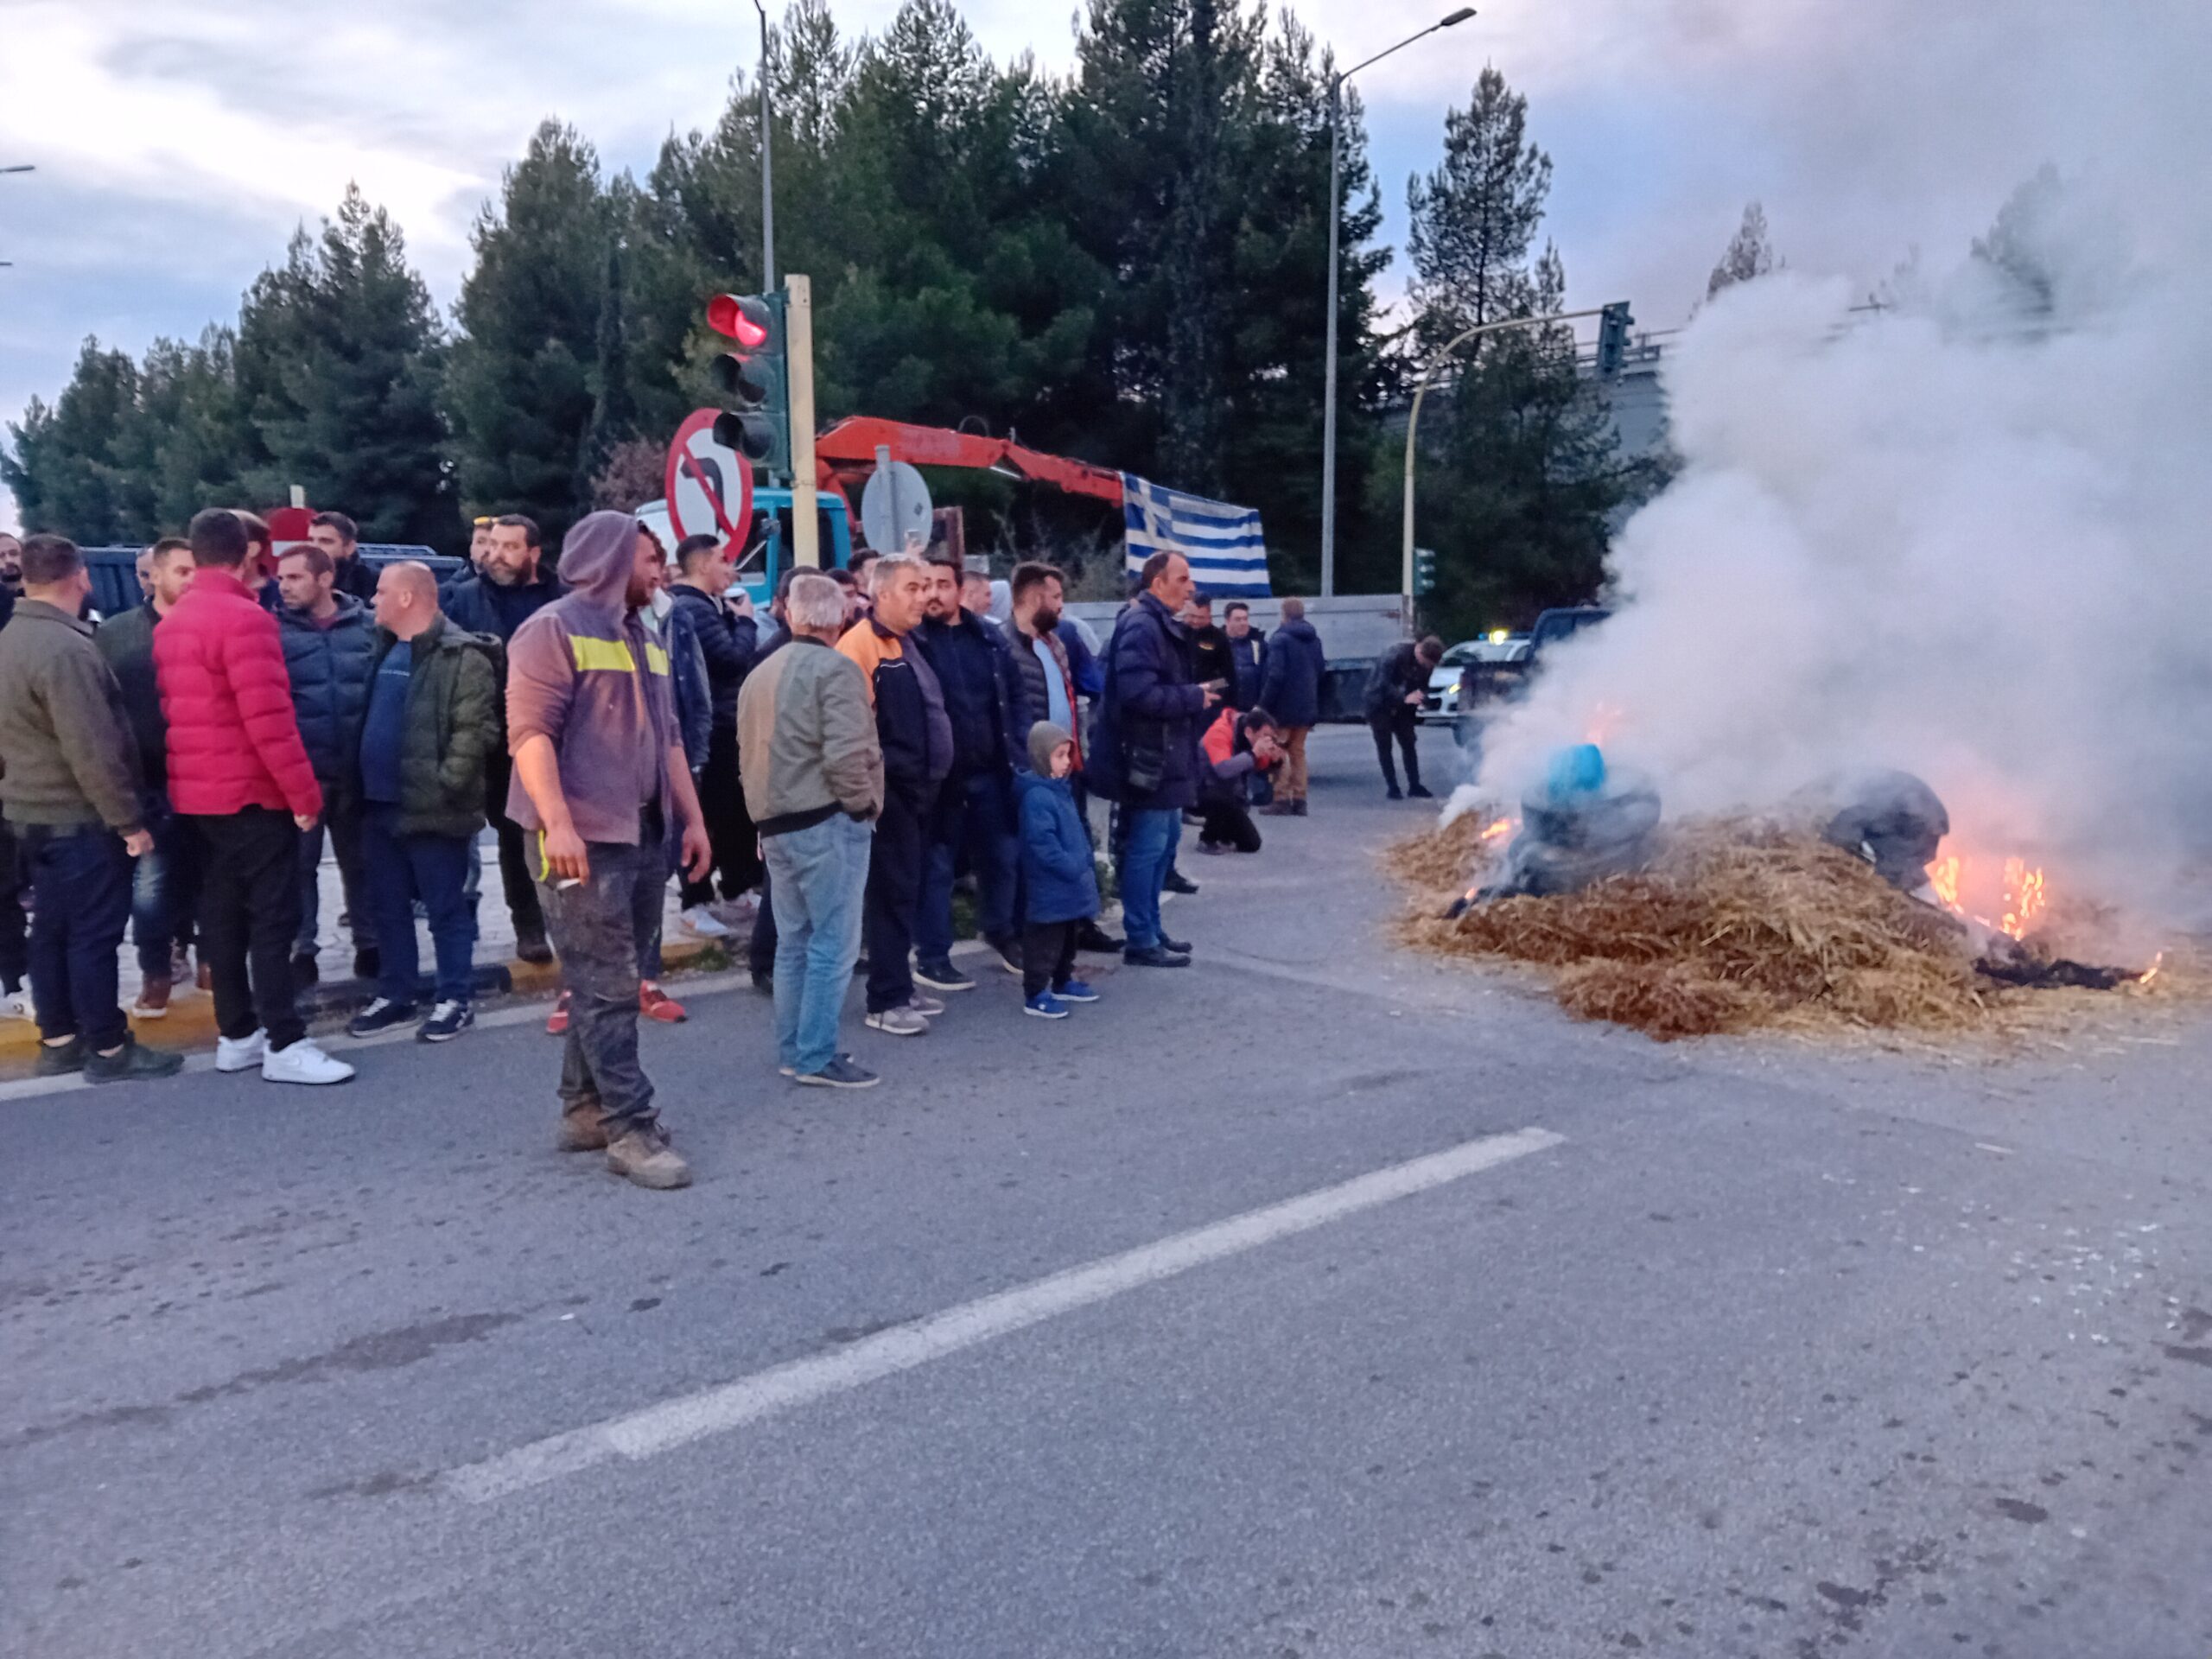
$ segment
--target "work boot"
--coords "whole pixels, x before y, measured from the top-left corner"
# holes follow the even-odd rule
[[[553,961],[553,953],[543,927],[529,928],[518,925],[517,929],[516,953],[518,959],[527,963],[543,964]]]
[[[141,989],[130,1009],[130,1016],[137,1020],[149,1020],[163,1019],[168,1015],[172,987],[168,978],[149,977],[143,980]]]
[[[1303,818],[1308,816],[1306,798],[1301,798],[1292,803],[1291,807],[1292,816]]]
[[[181,1054],[161,1052],[143,1047],[127,1037],[123,1046],[112,1053],[89,1052],[85,1055],[83,1069],[87,1081],[97,1084],[118,1083],[173,1076],[182,1069],[184,1058]]]
[[[35,1065],[35,1075],[41,1077],[55,1077],[83,1071],[86,1061],[86,1047],[80,1038],[73,1036],[60,1045],[41,1043]]]
[[[569,1103],[564,1109],[556,1135],[556,1149],[563,1152],[600,1151],[607,1149],[608,1140],[604,1123],[604,1110],[600,1102],[593,1099]]]
[[[1259,809],[1265,816],[1283,817],[1294,816],[1296,804],[1288,800],[1276,800]]]
[[[672,1150],[666,1134],[655,1123],[632,1129],[607,1143],[607,1158],[608,1169],[637,1185],[654,1191],[686,1187],[691,1180],[688,1163]]]

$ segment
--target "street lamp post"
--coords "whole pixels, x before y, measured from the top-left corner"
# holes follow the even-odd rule
[[[1534,317],[1510,318],[1472,327],[1448,340],[1419,372],[1409,411],[1403,464],[1402,514],[1402,625],[1408,639],[1414,638],[1414,483],[1417,428],[1422,402],[1433,376],[1450,361],[1459,346],[1471,340],[1496,333],[1554,325],[1585,317],[1605,315],[1613,308],[1603,307]]]
[[[1340,183],[1340,116],[1344,84],[1360,70],[1433,33],[1465,21],[1477,15],[1472,7],[1456,10],[1431,26],[1343,72],[1331,74],[1329,115],[1331,156],[1327,289],[1325,330],[1324,455],[1323,459],[1320,591],[1324,597],[1335,592],[1335,514],[1339,221],[1341,217]]]
[[[772,139],[770,108],[768,25],[764,0],[754,0],[760,22],[760,54],[759,74],[760,83],[764,264],[763,292],[773,292],[776,287],[773,245]]]

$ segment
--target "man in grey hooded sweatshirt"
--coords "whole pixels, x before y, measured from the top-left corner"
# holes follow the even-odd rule
[[[658,545],[629,514],[603,511],[586,516],[563,538],[560,566],[569,591],[524,621],[508,647],[507,725],[514,771],[506,815],[524,831],[571,1005],[562,1081],[562,1150],[606,1150],[609,1168],[643,1187],[685,1186],[690,1174],[659,1125],[638,1056],[639,938],[651,937],[667,880],[667,837],[680,833],[683,868],[694,880],[702,877],[712,855],[675,719],[669,655],[639,614],[651,600],[662,564]]]

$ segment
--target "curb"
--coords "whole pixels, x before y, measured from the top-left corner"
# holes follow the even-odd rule
[[[194,989],[173,1000],[168,1016],[157,1020],[131,1020],[132,1033],[147,1047],[169,1052],[191,1052],[213,1049],[217,1038],[212,995]],[[550,997],[561,987],[558,963],[535,964],[515,960],[477,963],[473,973],[475,995],[486,1001],[503,996]],[[301,994],[298,1004],[310,1027],[327,1030],[366,1002],[376,992],[372,982],[348,976],[321,982]],[[0,1020],[0,1079],[29,1076],[41,1039],[33,1021]],[[709,971],[722,965],[722,953],[705,940],[686,939],[664,940],[662,950],[664,978]],[[431,981],[422,981],[426,999]]]

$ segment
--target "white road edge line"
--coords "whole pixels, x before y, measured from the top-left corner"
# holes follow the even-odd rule
[[[1565,1137],[1542,1128],[1529,1128],[1465,1142],[939,1312],[830,1351],[799,1359],[449,1470],[440,1479],[443,1491],[473,1503],[486,1503],[619,1459],[638,1461],[893,1375],[1180,1274],[1559,1145]]]

